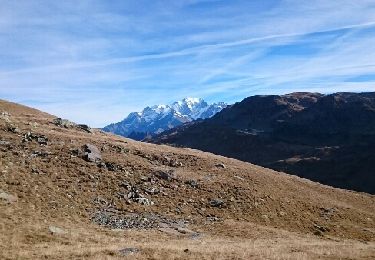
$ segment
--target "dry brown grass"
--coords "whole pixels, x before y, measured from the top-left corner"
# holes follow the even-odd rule
[[[266,228],[248,223],[246,228],[253,229],[257,232],[262,231],[262,235],[256,238],[250,238],[204,235],[196,240],[183,236],[172,236],[156,230],[143,231],[129,230],[105,230],[89,224],[74,225],[70,224],[58,225],[68,232],[62,235],[53,235],[48,233],[48,225],[37,223],[33,225],[24,223],[18,226],[13,234],[6,237],[0,236],[1,241],[3,241],[0,254],[0,259],[128,259],[256,259],[372,259],[375,255],[375,243],[325,237],[323,238],[311,235],[301,234],[275,229]],[[120,254],[118,250],[130,247],[138,248],[141,252],[125,257]],[[183,251],[188,248],[188,252]]]
[[[10,111],[12,124],[18,125],[21,133],[8,132],[8,123],[0,119],[0,138],[12,144],[10,148],[0,147],[0,189],[18,197],[18,201],[10,204],[0,200],[0,259],[124,259],[119,253],[121,248],[134,247],[141,249],[139,253],[125,258],[140,259],[375,259],[375,196],[337,189],[239,161],[194,150],[140,143],[96,131],[92,134],[72,129],[59,128],[51,123],[52,116],[14,104],[0,101],[0,111]],[[93,201],[99,196],[112,203],[111,209],[123,214],[149,212],[175,219],[189,219],[189,228],[203,235],[196,240],[187,236],[168,235],[157,230],[140,230],[114,231],[96,226],[89,219],[92,212],[99,208]],[[145,206],[135,203],[128,203],[114,195],[118,192],[125,192],[120,184],[126,181],[141,187],[143,177],[152,177],[153,172],[160,169],[173,170],[178,179],[171,182],[159,180],[155,183],[168,195],[151,196],[155,206]],[[109,171],[76,157],[71,157],[70,149],[80,148],[84,143],[92,143],[102,149],[103,160],[122,166],[127,171]],[[21,143],[22,135],[29,131],[45,135],[50,139],[48,146],[42,147],[35,142]],[[208,205],[209,199],[218,197],[225,201],[225,208],[215,208]],[[165,156],[183,162],[183,166],[175,168],[165,164],[162,160]],[[47,229],[51,225],[63,228],[68,233],[61,235],[51,235]],[[30,156],[33,151],[46,150],[52,154],[44,158]],[[327,231],[321,236],[314,236],[315,224],[326,227]],[[190,179],[199,180],[199,189],[193,189],[184,183]],[[206,215],[218,216],[223,222],[207,222]],[[333,208],[334,212],[328,216],[323,215],[324,210]],[[114,146],[126,149],[127,153],[119,153]],[[214,167],[218,163],[225,163],[226,169]],[[181,211],[177,212],[175,207],[180,207]],[[39,127],[33,127],[35,121]],[[32,171],[37,167],[38,173]]]
[[[249,239],[238,237],[232,238],[224,236],[219,237],[206,234],[197,240],[186,237],[171,236],[155,230],[143,231],[104,230],[90,225],[85,226],[67,225],[63,226],[67,233],[63,235],[53,235],[48,233],[48,226],[36,224],[32,226],[22,226],[23,233],[15,232],[13,236],[6,238],[11,241],[2,248],[0,255],[1,259],[124,259],[119,253],[120,249],[131,247],[139,248],[141,252],[124,258],[138,259],[372,259],[375,255],[375,243],[333,238],[321,238],[314,236],[289,232],[281,230],[265,230],[261,237]],[[39,242],[34,238],[27,242],[27,238],[33,233],[38,234]],[[249,224],[249,228],[262,229],[262,227]],[[188,248],[188,252],[183,251]]]

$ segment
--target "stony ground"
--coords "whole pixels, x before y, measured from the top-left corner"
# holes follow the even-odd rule
[[[132,258],[147,259],[310,259],[318,258],[337,259],[371,259],[375,257],[375,197],[364,193],[358,193],[333,188],[243,162],[190,149],[182,149],[136,142],[63,120],[59,120],[45,113],[1,100],[0,110],[0,259],[80,259]]]

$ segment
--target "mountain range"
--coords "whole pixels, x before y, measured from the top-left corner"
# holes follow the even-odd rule
[[[268,168],[293,174],[336,187],[366,192],[375,194],[375,176],[374,172],[375,152],[375,92],[369,93],[337,93],[326,95],[318,93],[293,93],[285,95],[262,95],[249,97],[223,110],[211,118],[203,121],[189,123],[162,133],[147,141],[193,148],[238,159],[260,165]]]
[[[131,112],[126,118],[120,122],[111,124],[103,128],[104,131],[109,132],[134,139],[135,140],[141,140],[148,136],[152,136],[185,123],[200,119],[210,118],[228,105],[222,102],[211,104],[209,104],[200,98],[184,98],[183,100],[175,102],[170,105],[158,105],[147,107],[140,112]]]

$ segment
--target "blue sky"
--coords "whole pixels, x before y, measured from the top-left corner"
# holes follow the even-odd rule
[[[375,91],[375,0],[300,1],[283,0],[166,0],[72,1],[0,0],[0,98],[32,106],[62,117],[97,127],[121,120],[131,111],[137,111],[148,105],[173,102],[187,96],[201,97],[210,102],[224,101],[232,103],[254,94],[278,94],[296,91],[314,91],[326,93],[341,91]]]

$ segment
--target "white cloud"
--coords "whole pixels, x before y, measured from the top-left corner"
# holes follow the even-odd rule
[[[168,102],[187,96],[201,96],[211,100],[237,100],[252,93],[264,92],[273,93],[285,90],[319,89],[317,83],[323,84],[322,90],[346,90],[371,89],[371,82],[355,83],[346,81],[354,76],[374,73],[374,48],[375,7],[373,1],[277,1],[246,1],[236,4],[227,4],[223,1],[113,1],[109,2],[97,1],[0,1],[0,97],[28,103],[80,122],[86,121],[95,126],[101,126],[112,121],[117,121],[133,110],[139,110],[148,105]],[[312,46],[312,53],[298,55],[292,51],[279,55],[269,54],[278,46],[293,46]]]

